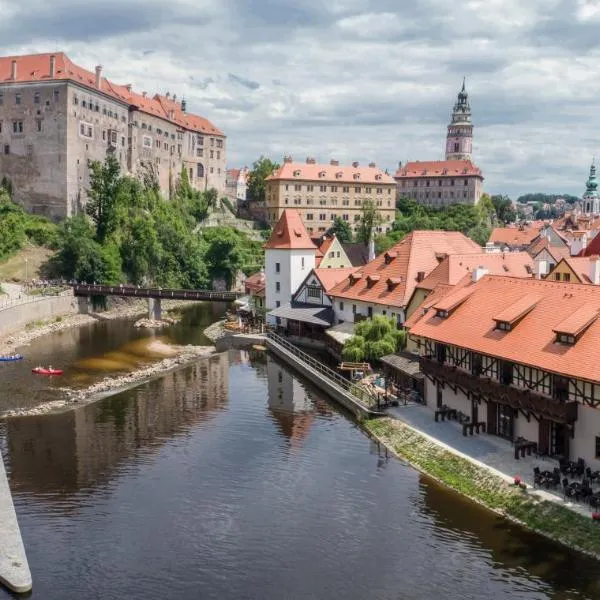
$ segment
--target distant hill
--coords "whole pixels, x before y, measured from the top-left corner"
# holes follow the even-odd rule
[[[557,199],[562,198],[568,202],[569,204],[573,204],[581,198],[567,194],[554,194],[534,193],[530,193],[521,196],[517,198],[516,203],[525,203],[532,202],[541,203],[554,204]]]

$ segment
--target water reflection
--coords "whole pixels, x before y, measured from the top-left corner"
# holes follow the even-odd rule
[[[8,420],[6,426],[11,486],[18,493],[40,495],[52,499],[102,485],[113,476],[120,464],[132,454],[142,451],[151,452],[169,438],[179,434],[200,421],[211,418],[215,411],[226,406],[228,395],[228,353],[216,355],[127,392],[66,412]]]

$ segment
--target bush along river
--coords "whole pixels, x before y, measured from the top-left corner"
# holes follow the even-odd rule
[[[310,599],[385,600],[476,599],[563,599],[600,598],[600,569],[597,562],[525,530],[463,498],[391,456],[307,382],[265,352],[231,351],[206,357],[127,391],[61,412],[8,419],[0,424],[0,441],[33,578],[32,598],[51,599]],[[78,361],[113,361],[101,373],[115,372],[118,353],[139,356],[127,346],[153,334],[103,323],[83,333],[64,331],[53,341],[41,337],[31,349],[40,353],[58,345],[64,348],[67,373],[79,374]],[[183,322],[162,333],[163,342],[205,344],[201,330],[216,318],[210,305],[187,310]],[[13,406],[31,402],[23,372],[3,370],[3,382],[14,389]],[[0,599],[13,597],[0,590]],[[40,388],[38,400],[47,393]]]

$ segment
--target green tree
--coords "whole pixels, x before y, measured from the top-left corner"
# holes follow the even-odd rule
[[[499,221],[505,224],[511,223],[516,220],[516,212],[513,206],[512,200],[508,196],[498,195],[491,196],[491,201],[493,205]]]
[[[369,200],[364,200],[361,209],[360,221],[359,222],[356,233],[356,237],[357,241],[368,245],[374,233],[374,228],[381,224],[382,219],[373,201]]]
[[[114,154],[108,154],[104,162],[95,161],[91,162],[90,187],[85,211],[95,224],[96,230],[96,238],[102,243],[116,228],[116,206],[118,187],[121,182],[119,164]]]
[[[280,165],[261,155],[259,159],[253,163],[253,169],[248,173],[247,188],[248,200],[260,202],[265,202],[265,179],[272,174]]]
[[[334,233],[341,243],[348,243],[352,241],[352,231],[348,222],[337,216],[334,220],[331,230],[330,228],[331,233]]]
[[[354,335],[346,341],[342,350],[342,356],[345,361],[360,362],[364,360],[375,361],[385,355],[394,353],[404,348],[406,340],[406,332],[398,330],[393,320],[380,315],[357,323],[354,328]]]

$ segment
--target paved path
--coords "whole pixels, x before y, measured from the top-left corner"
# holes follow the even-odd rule
[[[556,492],[537,488],[533,491],[533,468],[538,465],[541,471],[547,470],[551,471],[558,466],[558,461],[547,457],[527,456],[515,461],[514,448],[509,441],[493,435],[482,434],[464,437],[462,433],[462,427],[457,421],[443,421],[435,422],[433,411],[427,407],[419,404],[407,404],[409,405],[390,408],[386,411],[390,417],[399,419],[433,440],[439,442],[477,464],[512,482],[517,474],[529,487],[531,492],[544,499],[559,503],[572,510],[589,518],[592,510],[587,504],[565,501],[561,490]]]
[[[0,582],[13,591],[20,593],[28,592],[32,587],[32,580],[24,547],[3,462],[0,454]]]

